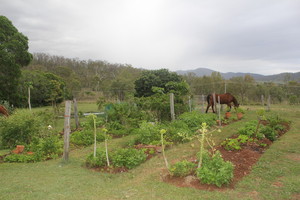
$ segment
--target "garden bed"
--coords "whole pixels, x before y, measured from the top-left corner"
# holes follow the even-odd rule
[[[209,191],[216,190],[221,191],[229,189],[234,189],[235,186],[242,178],[250,173],[253,167],[262,155],[269,147],[273,142],[265,138],[256,142],[248,142],[242,145],[240,150],[234,150],[230,151],[223,148],[225,147],[221,146],[216,147],[216,150],[220,151],[224,160],[232,162],[234,166],[234,176],[230,184],[226,186],[218,187],[215,185],[203,184],[199,181],[195,175],[191,175],[186,177],[176,177],[172,176],[165,170],[163,171],[162,180],[170,184],[180,187],[190,187],[203,190],[211,190]],[[278,132],[279,137],[286,133],[290,128],[288,123],[281,123],[286,128]],[[197,161],[196,157],[194,157],[189,160],[196,163]],[[230,138],[236,138],[238,135],[235,135]],[[263,143],[267,145],[265,146],[258,145]]]

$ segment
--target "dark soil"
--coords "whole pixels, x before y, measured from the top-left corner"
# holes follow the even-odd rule
[[[203,184],[197,179],[195,175],[193,175],[186,177],[173,177],[169,175],[167,171],[164,171],[162,177],[163,181],[175,185],[179,187],[190,187],[203,190],[217,190],[221,191],[229,189],[234,189],[236,183],[238,183],[243,177],[247,175],[251,172],[252,168],[259,159],[260,157],[265,151],[272,143],[271,141],[265,138],[257,143],[263,143],[268,145],[264,147],[258,144],[253,142],[249,142],[241,147],[243,149],[231,151],[225,150],[222,146],[218,146],[216,149],[220,151],[224,160],[232,162],[234,166],[234,177],[230,184],[230,185],[220,187],[220,188],[214,185]],[[279,132],[279,137],[285,133],[289,130],[289,125],[290,124],[286,123],[281,124],[285,127],[285,130]],[[196,158],[191,158],[190,161],[196,161]],[[238,137],[236,135],[231,137],[232,138]]]

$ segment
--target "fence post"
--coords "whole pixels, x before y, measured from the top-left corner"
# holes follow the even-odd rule
[[[271,100],[271,96],[269,94],[267,104],[267,111],[270,111],[270,106]]]
[[[192,105],[191,100],[191,96],[189,96],[189,101],[188,99],[189,107],[189,111],[192,112]]]
[[[218,96],[218,109],[219,123],[219,127],[221,127],[221,113],[220,109],[221,107],[220,100],[220,96]]]
[[[206,112],[205,111],[204,109],[205,99],[204,95],[202,93],[202,113]]]
[[[172,93],[170,93],[170,104],[171,118],[172,121],[175,120],[175,116],[174,105],[174,94]]]
[[[65,102],[65,106],[64,123],[64,146],[63,159],[64,161],[68,161],[69,157],[69,146],[70,130],[70,122],[71,106],[71,101],[67,101]]]
[[[264,106],[264,95],[261,95],[261,100],[263,108]]]
[[[216,100],[215,91],[213,94],[213,98],[214,106],[213,104],[213,109],[216,113]]]
[[[76,98],[73,99],[74,105],[74,115],[76,127],[77,130],[79,127],[79,118],[78,113],[77,102]]]

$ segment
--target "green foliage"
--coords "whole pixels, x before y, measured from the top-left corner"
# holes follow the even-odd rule
[[[129,169],[131,169],[139,165],[146,160],[147,156],[142,150],[132,149],[134,148],[130,148],[126,149],[119,149],[112,153],[112,162],[113,166],[118,167],[125,167]]]
[[[253,137],[257,136],[255,134],[258,122],[257,120],[251,120],[253,121],[246,122],[244,127],[243,127],[239,129],[238,128],[238,133],[243,135],[247,135],[249,137]]]
[[[9,155],[4,158],[4,162],[10,162],[25,163],[33,162],[37,161],[36,157],[35,155],[21,154],[11,154]]]
[[[164,88],[165,93],[169,93],[169,91],[173,89],[171,85],[167,88],[166,84],[170,82],[176,82],[178,83],[182,81],[181,77],[176,73],[172,72],[170,72],[166,69],[161,69],[159,70],[148,70],[143,72],[142,77],[141,77],[135,81],[135,89],[136,91],[135,96],[140,97],[147,97],[152,95],[156,93],[151,89],[154,87]]]
[[[73,144],[80,146],[88,146],[93,144],[94,142],[94,134],[93,130],[89,129],[84,129],[80,131],[77,131],[73,132],[70,136],[70,142]],[[105,138],[103,134],[99,132],[97,132],[97,141],[100,142],[104,141]]]
[[[86,160],[86,163],[87,167],[102,167],[107,166],[106,157],[106,153],[104,149],[97,149],[96,153],[96,157],[95,158],[93,153],[89,154]]]
[[[160,127],[157,125],[153,123],[146,122],[142,122],[139,129],[136,130],[136,134],[138,135],[136,139],[136,143],[145,144],[159,144],[160,142]]]
[[[32,59],[32,55],[28,51],[28,38],[17,30],[9,19],[4,16],[0,16],[0,83],[1,87],[0,94],[0,99],[8,101],[10,104],[19,105],[19,95],[17,90],[18,84],[19,79],[21,75],[21,67],[28,65]]]
[[[20,95],[22,98],[22,105],[27,106],[28,91],[27,93],[28,83],[30,83],[31,89],[30,88],[31,99],[31,103],[33,107],[40,106],[51,105],[55,105],[62,102],[65,97],[67,97],[68,90],[65,87],[66,83],[64,82],[62,78],[52,73],[39,71],[35,70],[23,70],[20,80],[23,84],[19,86]]]
[[[277,139],[278,135],[274,128],[273,128],[269,126],[265,126],[261,128],[260,133],[261,133],[267,138],[272,141],[275,141]]]
[[[203,155],[203,163],[201,167],[196,170],[196,173],[198,178],[202,183],[209,184],[214,184],[220,187],[224,184],[229,184],[233,177],[233,172],[234,168],[232,163],[228,161],[224,161],[220,153],[220,152],[217,151],[212,157],[207,153]]]
[[[237,150],[241,149],[241,145],[246,143],[251,140],[253,141],[254,140],[248,137],[250,136],[244,135],[240,135],[236,138],[228,138],[220,144],[227,150]]]
[[[172,176],[183,177],[190,175],[194,173],[197,165],[194,163],[190,162],[186,160],[175,163],[176,164],[171,165],[170,169],[169,169]]]
[[[171,141],[177,143],[181,143],[191,141],[195,135],[196,132],[195,131],[191,131],[187,124],[184,121],[180,120],[175,120],[165,126],[167,126],[166,140]]]
[[[179,120],[181,120],[188,125],[188,127],[193,131],[197,131],[195,130],[199,129],[200,125],[205,122],[208,126],[211,126],[215,124],[215,121],[217,117],[216,115],[211,113],[207,114],[200,113],[199,111],[194,111],[190,112],[186,112],[182,114],[179,116]]]
[[[38,137],[45,131],[47,126],[48,126],[47,122],[43,121],[41,117],[33,113],[26,110],[18,110],[12,115],[8,118],[1,118],[1,121],[0,134],[2,137],[2,143],[5,147],[9,148],[13,148],[14,147],[18,144],[30,144],[33,139],[33,138]]]
[[[289,97],[288,101],[289,99],[289,104],[292,105],[300,104],[299,103],[299,101],[296,95],[293,95],[289,96]]]

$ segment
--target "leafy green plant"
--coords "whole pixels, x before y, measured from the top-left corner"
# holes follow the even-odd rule
[[[70,136],[70,142],[75,145],[80,146],[88,146],[93,144],[94,143],[94,139],[93,130],[88,129],[84,129],[80,131],[77,131],[73,132]],[[104,135],[99,132],[97,132],[97,141],[100,142],[104,141]]]
[[[269,126],[265,126],[261,128],[260,133],[261,133],[267,138],[272,141],[275,141],[277,139],[278,135],[274,128],[273,128]]]
[[[254,140],[248,137],[250,136],[244,135],[240,135],[236,138],[228,138],[221,143],[222,146],[227,150],[237,150],[241,149],[241,145],[246,143],[251,140]]]
[[[194,138],[196,132],[190,130],[190,129],[186,123],[184,121],[180,120],[175,120],[170,123],[166,125],[167,129],[166,138],[166,140],[171,141],[177,143],[182,143],[190,141]]]
[[[104,149],[97,149],[96,153],[96,157],[95,158],[93,153],[91,153],[89,154],[86,160],[86,166],[89,167],[102,167],[107,166],[106,155],[106,153]]]
[[[26,110],[17,110],[8,118],[2,118],[1,121],[0,133],[2,140],[3,147],[4,146],[8,148],[12,148],[19,144],[30,144],[35,137],[40,137],[48,125],[38,116],[31,112]]]
[[[147,144],[159,144],[160,142],[160,128],[157,124],[146,122],[142,122],[139,129],[136,130],[136,134],[138,135],[136,139],[136,143]]]
[[[199,168],[197,168],[196,173],[196,174],[198,178],[202,183],[209,184],[214,184],[220,187],[224,184],[229,184],[233,177],[233,172],[234,168],[232,163],[228,161],[224,161],[220,153],[220,152],[217,151],[213,156],[211,156],[207,153],[203,154],[203,165]]]
[[[188,127],[192,130],[190,131],[195,131],[199,129],[201,124],[205,122],[208,126],[209,126],[215,125],[215,121],[216,121],[217,117],[216,115],[211,113],[205,114],[201,113],[198,111],[193,111],[191,112],[187,112],[180,115],[179,118],[181,120],[188,125]]]
[[[7,155],[4,159],[4,162],[12,162],[23,163],[27,163],[32,162],[39,161],[39,159],[37,159],[35,155],[19,154],[9,154],[11,155]]]
[[[247,135],[249,137],[255,137],[256,129],[257,129],[257,125],[258,121],[256,120],[251,120],[253,121],[246,122],[244,127],[243,127],[239,129],[238,128],[238,133],[243,135]]]
[[[184,160],[179,162],[178,162],[172,165],[171,164],[170,170],[170,174],[173,176],[181,177],[185,177],[186,176],[194,173],[197,165],[195,163],[187,161],[188,160]]]
[[[112,163],[114,167],[125,167],[129,169],[131,169],[139,165],[146,160],[147,156],[143,151],[132,148],[129,148],[125,149],[119,149],[113,152],[111,157]]]

